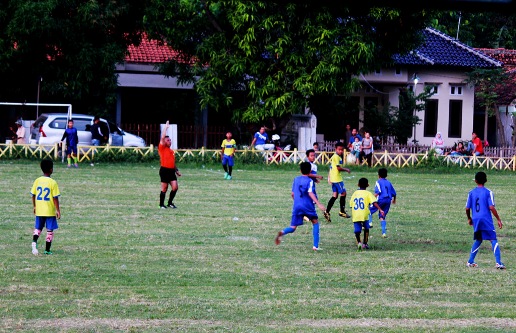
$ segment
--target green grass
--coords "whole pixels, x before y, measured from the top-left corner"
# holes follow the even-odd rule
[[[299,174],[296,167],[236,167],[233,181],[224,181],[220,166],[183,166],[176,200],[177,210],[158,210],[159,185],[158,166],[154,164],[81,166],[70,170],[57,163],[53,177],[60,185],[62,215],[53,245],[54,256],[33,256],[30,251],[33,223],[32,207],[29,192],[32,183],[41,173],[37,162],[0,162],[0,250],[0,331],[47,332],[420,332],[516,332],[516,314],[514,201],[516,173],[488,172],[488,187],[494,191],[498,210],[505,224],[502,230],[497,230],[506,271],[497,271],[489,244],[484,243],[477,258],[479,269],[465,267],[472,241],[472,232],[465,219],[464,206],[468,191],[474,187],[474,170],[444,174],[390,170],[389,177],[398,192],[398,203],[392,207],[388,217],[389,238],[382,239],[376,218],[370,242],[374,249],[366,252],[356,252],[351,220],[337,218],[337,205],[333,210],[333,224],[321,223],[321,252],[312,252],[311,226],[305,225],[286,237],[279,247],[272,242],[278,231],[289,225],[291,208],[290,187],[293,178]],[[374,170],[358,168],[344,178],[349,193],[353,192],[360,177],[367,177],[372,187],[377,177]],[[320,199],[325,206],[330,196],[330,186],[324,182],[317,186]],[[327,168],[321,167],[320,173],[327,176]],[[44,234],[38,248],[44,246]]]

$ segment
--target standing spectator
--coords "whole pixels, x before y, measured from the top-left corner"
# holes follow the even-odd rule
[[[313,150],[316,152],[320,151],[319,150],[319,144],[318,142],[314,142],[313,145]]]
[[[301,176],[296,177],[293,182],[291,195],[294,202],[293,203],[292,214],[290,226],[278,232],[275,241],[276,245],[280,244],[283,236],[294,232],[298,226],[303,225],[303,221],[305,216],[311,221],[313,227],[312,231],[313,235],[313,250],[316,251],[320,250],[319,245],[319,228],[318,217],[314,206],[314,202],[323,212],[325,208],[318,200],[314,192],[314,182],[309,176],[311,172],[311,167],[310,162],[303,162],[300,164]]]
[[[484,239],[491,242],[493,254],[494,254],[497,269],[506,269],[505,265],[501,262],[501,254],[492,217],[493,214],[497,220],[498,226],[502,230],[503,224],[495,207],[493,193],[484,186],[487,181],[487,175],[483,172],[477,172],[474,179],[478,186],[469,192],[465,209],[469,225],[473,226],[474,236],[474,242],[472,246],[469,259],[467,263],[467,267],[478,267],[474,260]],[[473,210],[473,217],[471,217],[471,210]]]
[[[325,219],[329,222],[331,222],[330,212],[333,206],[339,195],[340,195],[340,207],[339,216],[346,218],[350,218],[350,215],[347,214],[345,208],[346,195],[346,191],[341,173],[342,171],[350,173],[350,171],[348,168],[344,168],[344,160],[343,156],[344,148],[344,143],[338,142],[335,148],[335,152],[330,160],[331,163],[329,173],[328,182],[332,187],[332,196],[328,202],[326,210],[324,214]]]
[[[103,145],[108,142],[108,137],[105,132],[102,126],[101,125],[100,120],[98,116],[95,116],[93,121],[94,123],[91,127],[90,132],[91,130],[92,138],[92,145],[97,146]]]
[[[175,164],[175,152],[171,148],[171,139],[166,134],[169,127],[169,121],[167,121],[158,147],[158,152],[160,156],[160,168],[159,173],[161,181],[160,204],[161,209],[173,208],[173,209],[177,208],[173,202],[173,201],[178,190],[178,186],[177,177],[182,176]],[[164,205],[166,194],[168,189],[168,185],[172,186],[167,206]]]
[[[432,141],[431,148],[435,150],[435,152],[439,155],[443,155],[445,146],[444,143],[444,141],[442,137],[441,132],[437,132],[433,140]]]
[[[360,142],[361,140],[362,142],[362,138],[360,134],[359,135],[356,129],[352,129],[350,139],[346,142],[349,151],[353,150],[352,149],[352,145],[355,141],[355,137],[358,137]]]
[[[24,126],[23,128],[23,123],[21,119],[18,119],[15,123],[17,126],[17,130],[15,133],[15,137],[14,135],[15,140],[13,140],[13,143],[20,144],[26,144],[25,137],[26,132]]]
[[[470,151],[472,155],[480,156],[485,154],[484,153],[482,142],[475,132],[473,132],[472,135],[472,140],[468,145],[468,151]]]
[[[77,147],[79,139],[78,138],[77,130],[74,126],[74,122],[73,119],[68,119],[68,127],[66,128],[61,140],[62,141],[66,139],[66,148],[67,160],[68,164],[67,167],[70,168],[71,166],[71,161],[73,157],[74,163],[74,167],[78,169]]]
[[[351,128],[349,124],[346,124],[345,137],[345,141],[344,141],[347,145],[348,150],[351,150],[351,146],[350,148],[349,145],[351,139],[352,133]]]
[[[270,144],[266,142],[269,142],[268,134],[265,132],[266,128],[262,126],[259,131],[255,133],[252,141],[251,146],[258,150],[270,150],[274,149],[274,144]]]
[[[221,154],[222,165],[225,172],[224,179],[231,180],[232,178],[232,169],[234,165],[234,155],[236,147],[236,141],[232,137],[232,133],[227,131],[226,135],[226,139],[223,140],[221,146],[222,149]]]
[[[49,159],[45,159],[41,161],[40,165],[43,175],[35,180],[31,190],[33,207],[33,211],[35,215],[35,224],[32,243],[32,254],[38,255],[37,242],[44,226],[47,230],[45,252],[46,255],[52,255],[51,246],[54,236],[54,230],[58,229],[57,219],[61,217],[59,201],[60,192],[56,181],[50,178],[53,172],[53,161]]]
[[[370,132],[366,132],[365,135],[364,139],[362,140],[361,151],[359,155],[359,164],[361,164],[363,160],[364,156],[365,157],[368,165],[370,167],[372,166],[372,162],[373,144],[373,140],[370,136]]]
[[[352,221],[354,225],[354,231],[357,243],[358,250],[369,249],[368,243],[369,233],[369,226],[368,217],[370,214],[370,206],[374,206],[383,215],[383,211],[377,203],[377,199],[371,192],[367,191],[367,187],[369,186],[367,178],[360,178],[358,184],[359,189],[353,193],[350,200],[350,204],[352,215]],[[363,228],[364,234],[363,241],[361,241],[361,232]]]

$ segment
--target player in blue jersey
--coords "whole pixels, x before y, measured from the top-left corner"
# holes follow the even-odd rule
[[[493,192],[483,186],[487,181],[487,175],[483,172],[477,172],[474,179],[478,186],[469,192],[465,208],[469,225],[473,226],[474,234],[474,240],[469,259],[467,263],[467,267],[475,267],[479,266],[475,262],[475,257],[479,250],[483,240],[487,240],[491,242],[492,248],[494,255],[497,269],[506,269],[505,265],[501,261],[501,253],[497,239],[495,228],[492,217],[493,214],[497,220],[499,229],[502,229],[503,225],[501,220],[495,207],[494,197]],[[471,210],[473,214],[471,218]]]
[[[314,202],[323,212],[326,208],[319,202],[314,193],[314,182],[309,176],[311,170],[311,166],[309,162],[301,162],[300,167],[302,175],[295,178],[293,182],[291,195],[294,201],[293,203],[291,223],[290,226],[280,231],[275,239],[275,243],[279,245],[284,235],[294,232],[298,226],[303,225],[303,217],[306,216],[312,222],[313,228],[313,250],[316,251],[320,250],[319,245],[319,228],[318,217],[314,206]]]
[[[56,181],[50,178],[53,172],[53,164],[52,160],[46,159],[41,161],[40,165],[43,175],[35,180],[31,189],[32,200],[35,217],[35,226],[33,234],[32,247],[32,252],[34,255],[38,255],[37,242],[44,227],[47,229],[46,240],[45,254],[51,255],[51,246],[54,236],[54,232],[58,227],[57,219],[61,217],[59,201],[60,192]]]
[[[383,238],[387,237],[387,225],[386,216],[389,211],[391,203],[396,204],[396,192],[393,186],[390,181],[386,179],[387,177],[387,169],[383,168],[378,169],[378,180],[375,185],[375,190],[374,195],[377,197],[379,206],[381,207],[384,212],[383,214],[378,214],[381,225],[382,233]],[[369,223],[369,227],[372,228],[372,215],[378,210],[375,206],[370,207]]]
[[[74,126],[74,122],[73,119],[68,119],[68,126],[65,131],[61,140],[62,141],[66,139],[66,152],[67,156],[68,168],[72,167],[71,166],[71,161],[73,157],[74,163],[74,167],[78,168],[77,149],[78,141],[79,141],[78,137],[77,130]]]

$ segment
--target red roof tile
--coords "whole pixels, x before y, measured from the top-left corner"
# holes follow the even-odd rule
[[[147,39],[144,35],[139,46],[131,45],[128,48],[128,55],[126,55],[125,60],[126,62],[137,63],[163,63],[171,59],[178,57],[178,52],[174,50],[166,44],[160,44],[157,40],[153,40]]]

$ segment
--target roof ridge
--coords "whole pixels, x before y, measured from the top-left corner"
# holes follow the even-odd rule
[[[480,52],[473,48],[461,42],[456,39],[445,34],[431,27],[426,27],[428,28],[424,29],[447,40],[467,51],[474,54],[491,63],[497,66],[501,66],[504,64],[492,58],[481,52]]]

